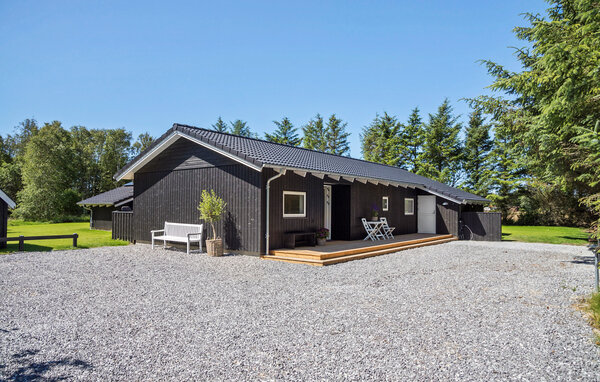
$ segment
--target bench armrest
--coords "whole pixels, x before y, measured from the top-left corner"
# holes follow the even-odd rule
[[[200,233],[188,233],[187,236],[189,238],[192,236],[198,235],[202,236],[202,235],[201,231]]]
[[[160,232],[164,232],[166,230],[162,229],[160,230],[151,230],[151,232],[152,234]]]

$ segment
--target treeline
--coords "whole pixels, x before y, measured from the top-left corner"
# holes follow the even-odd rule
[[[283,117],[281,121],[273,121],[275,128],[272,133],[265,133],[263,139],[272,142],[306,148],[338,155],[350,155],[350,150],[348,138],[351,134],[346,131],[347,123],[333,114],[325,121],[319,113],[301,128],[302,138],[299,131],[287,117]],[[252,138],[259,138],[259,135],[251,131],[247,123],[239,119],[226,124],[220,116],[216,123],[211,126],[216,131]]]
[[[76,126],[66,129],[57,121],[40,125],[33,119],[26,119],[15,128],[15,132],[4,137],[0,136],[0,188],[6,192],[8,196],[17,201],[17,207],[12,213],[12,217],[28,220],[57,221],[68,221],[81,215],[83,210],[75,204],[84,198],[112,189],[119,185],[113,178],[114,174],[134,156],[149,145],[153,139],[149,134],[142,134],[134,141],[131,133],[123,129],[88,129],[82,126]]]

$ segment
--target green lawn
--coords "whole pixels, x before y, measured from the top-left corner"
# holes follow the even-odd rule
[[[9,220],[8,227],[8,237],[13,237],[21,235],[26,236],[60,235],[77,233],[79,235],[78,242],[78,248],[88,248],[104,246],[111,246],[128,245],[127,241],[111,240],[111,231],[90,230],[88,222],[56,223],[24,222],[22,221]],[[54,250],[73,249],[72,244],[72,239],[57,239],[53,240],[45,240],[25,241],[25,251],[47,251]],[[5,253],[17,251],[18,247],[18,242],[9,242],[7,248],[0,249],[0,253]]]
[[[574,227],[560,227],[538,226],[502,226],[502,241],[509,241],[534,242],[540,243],[559,244],[588,245],[588,235],[583,229]]]

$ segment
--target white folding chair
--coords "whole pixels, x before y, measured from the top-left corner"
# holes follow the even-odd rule
[[[392,233],[395,229],[395,227],[391,227],[388,225],[387,218],[383,217],[380,217],[380,221],[384,222],[383,223],[383,225],[382,229],[384,234],[386,238],[394,238],[393,233]]]
[[[364,228],[367,233],[367,235],[363,240],[371,239],[373,241],[386,238],[382,231],[380,227],[376,226],[371,226],[371,224],[369,224],[365,218],[361,218],[362,223]]]

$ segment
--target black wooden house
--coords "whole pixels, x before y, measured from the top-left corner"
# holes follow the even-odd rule
[[[0,237],[4,238],[7,237],[8,219],[8,215],[9,209],[15,208],[16,204],[0,189]],[[6,248],[6,241],[0,243],[0,248]]]
[[[284,244],[284,234],[291,231],[313,232],[324,227],[330,229],[332,240],[356,240],[364,238],[365,234],[360,218],[372,216],[372,209],[377,208],[396,229],[395,234],[424,233],[441,233],[457,235],[460,212],[467,210],[482,210],[486,199],[398,168],[346,157],[178,124],[175,125],[115,175],[116,180],[133,179],[133,194],[132,241],[150,241],[150,230],[161,229],[165,221],[188,223],[199,223],[197,206],[203,189],[212,189],[227,202],[227,211],[218,232],[231,252],[263,255],[267,249],[281,248]]]

